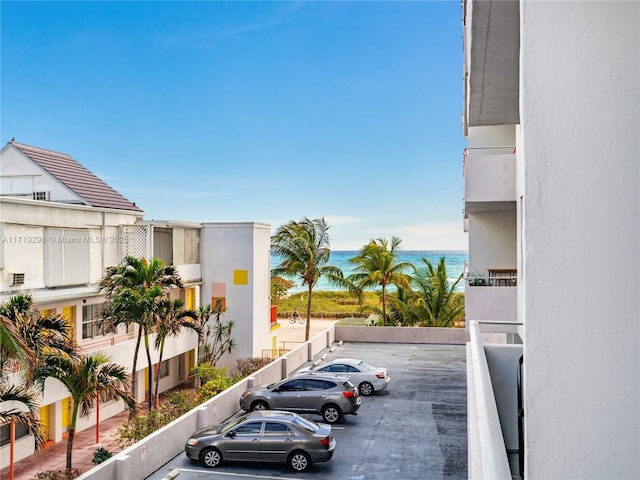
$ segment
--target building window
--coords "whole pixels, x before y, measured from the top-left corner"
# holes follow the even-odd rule
[[[79,229],[46,228],[44,237],[45,259],[45,286],[50,287],[76,285],[85,285],[89,283],[90,277],[90,239],[89,230]]]
[[[170,372],[170,365],[169,367],[170,360],[166,360],[161,362],[159,369],[159,378],[164,378],[168,376],[169,376]]]
[[[49,192],[47,191],[39,191],[37,192],[33,192],[33,200],[48,201],[49,199]]]
[[[105,322],[101,315],[103,304],[95,304],[91,305],[83,305],[82,332],[82,338],[85,339],[101,336],[115,332],[115,328],[105,328]]]
[[[10,444],[10,424],[5,424],[0,427],[0,447]],[[29,435],[27,428],[24,423],[15,423],[15,440],[23,438]]]

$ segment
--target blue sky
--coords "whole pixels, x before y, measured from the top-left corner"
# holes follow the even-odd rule
[[[272,230],[291,220],[324,216],[329,224],[333,249],[357,249],[373,238],[401,237],[403,249],[468,249],[462,225],[463,178],[462,173],[462,30],[460,1],[452,0],[435,2],[15,2],[1,1],[1,59],[0,140],[4,146],[9,139],[69,154],[146,211],[144,219],[204,221],[252,221],[272,224]]]

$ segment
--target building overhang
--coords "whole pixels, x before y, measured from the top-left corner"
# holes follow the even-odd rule
[[[464,120],[465,134],[468,127],[478,126],[519,124],[519,75],[520,23],[519,0],[464,0],[464,53],[465,75],[465,111]]]

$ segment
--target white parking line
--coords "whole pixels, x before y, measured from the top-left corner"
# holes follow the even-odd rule
[[[202,473],[206,473],[212,476],[218,475],[242,477],[250,478],[267,479],[273,480],[274,476],[268,476],[252,474],[245,474],[228,472],[208,470],[191,469],[179,468],[180,472]],[[278,476],[277,478],[281,480],[299,480],[299,477],[284,477]]]

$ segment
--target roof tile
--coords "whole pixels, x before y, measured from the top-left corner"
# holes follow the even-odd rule
[[[138,211],[142,213],[142,210],[119,193],[67,154],[52,151],[19,143],[12,140],[11,144],[54,177],[86,202],[88,206]]]

